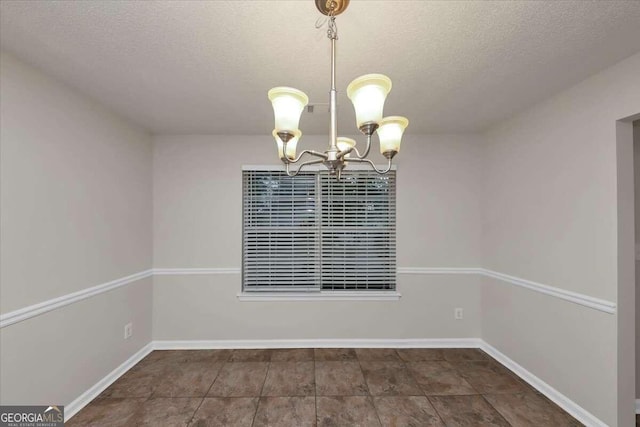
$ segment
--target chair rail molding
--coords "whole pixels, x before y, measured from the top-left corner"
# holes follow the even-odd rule
[[[480,269],[483,276],[495,279],[537,292],[587,307],[610,314],[615,314],[617,309],[617,304],[613,302],[606,300],[552,286],[535,282],[486,269]]]
[[[40,315],[48,312],[118,288],[138,281],[153,275],[153,270],[149,269],[108,282],[84,289],[35,304],[16,310],[0,315],[0,329],[14,324]]]
[[[228,267],[220,268],[213,267],[209,268],[154,268],[146,270],[105,283],[61,296],[0,315],[0,329],[65,306],[90,298],[148,277],[157,276],[222,275],[237,275],[241,273],[241,269],[236,267]],[[480,267],[400,267],[396,270],[398,275],[449,275],[453,274],[476,275],[487,277],[543,294],[610,314],[615,314],[617,310],[617,303],[560,288],[531,281]],[[391,299],[397,299],[401,296],[396,293],[392,295],[377,295],[378,300]],[[341,298],[332,294],[324,299],[329,300]],[[252,299],[251,295],[242,294],[243,298]],[[345,299],[355,298],[354,294]],[[298,297],[290,297],[293,301]]]

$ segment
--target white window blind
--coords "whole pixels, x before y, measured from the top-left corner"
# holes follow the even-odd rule
[[[394,290],[396,273],[395,244],[395,171],[383,176],[367,171],[349,171],[344,173],[340,182],[326,172],[304,172],[293,178],[280,171],[243,170],[243,291],[257,291]]]
[[[243,173],[244,224],[243,231],[243,282],[245,290],[289,290],[318,289],[320,274],[318,262],[319,258],[319,227],[317,217],[316,173],[302,173],[294,178],[288,177],[285,173],[276,171],[245,171]]]
[[[395,249],[395,172],[391,171],[386,175],[380,175],[373,171],[357,171],[344,173],[340,182],[326,173],[320,174],[321,236],[321,276],[322,290],[386,290],[395,289],[396,266]]]

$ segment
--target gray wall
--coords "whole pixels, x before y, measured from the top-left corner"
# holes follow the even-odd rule
[[[483,338],[508,356],[610,425],[631,425],[633,414],[633,394],[618,395],[618,387],[633,380],[633,362],[618,364],[617,323],[627,316],[620,303],[623,296],[618,294],[618,221],[616,137],[616,120],[640,113],[640,53],[567,90],[489,131],[486,136],[483,224],[484,242],[484,267],[567,290],[619,302],[618,315],[607,314],[518,288],[508,287],[492,279],[485,279],[482,297]],[[618,413],[617,400],[626,404],[625,414]]]
[[[128,124],[102,107],[46,76],[4,51],[0,58],[0,114],[2,121],[0,130],[1,264],[0,280],[1,312],[5,313],[151,268],[152,150],[150,135]],[[151,338],[152,279],[145,279],[135,283],[3,328],[0,332],[0,403],[5,404],[68,404],[146,344]],[[128,322],[134,322],[134,337],[123,340],[123,327]]]
[[[163,276],[154,278],[154,339],[199,339],[360,338],[407,338],[480,337],[479,277],[466,275],[450,276],[399,276],[398,288],[404,297],[399,301],[371,302],[239,302],[235,296],[241,290],[240,274],[209,276]],[[163,136],[156,138],[154,146],[154,264],[156,268],[213,267],[240,267],[242,206],[241,168],[243,164],[277,164],[275,144],[269,136]],[[480,170],[482,139],[472,135],[443,135],[439,136],[408,136],[398,157],[397,206],[397,252],[399,267],[475,267],[480,263]],[[326,137],[302,137],[301,148],[324,147]],[[454,320],[454,307],[465,308],[464,320]]]

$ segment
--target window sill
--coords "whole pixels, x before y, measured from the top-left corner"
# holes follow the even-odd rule
[[[325,292],[301,292],[275,293],[243,292],[237,294],[237,298],[241,301],[256,301],[260,302],[277,301],[386,301],[399,300],[401,296],[400,292],[394,291],[366,292],[357,292],[327,291]]]

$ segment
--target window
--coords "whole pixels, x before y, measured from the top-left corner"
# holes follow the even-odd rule
[[[244,292],[259,291],[318,292],[323,291],[378,291],[395,290],[396,272],[395,222],[396,217],[395,170],[384,176],[368,170],[350,170],[343,173],[341,182],[324,171],[302,172],[293,178],[278,170],[258,170],[254,168],[243,170],[243,288]]]

